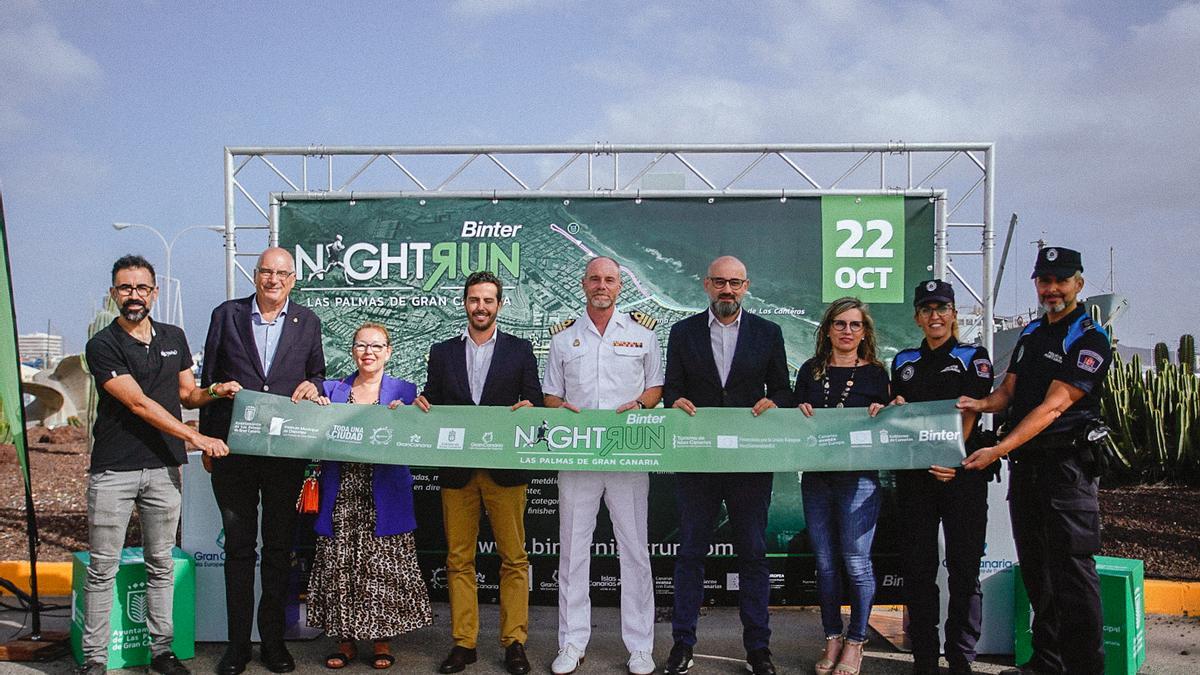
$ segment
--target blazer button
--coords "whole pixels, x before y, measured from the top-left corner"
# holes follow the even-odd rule
[[[264,384],[263,387],[263,391],[269,391],[269,386]]]

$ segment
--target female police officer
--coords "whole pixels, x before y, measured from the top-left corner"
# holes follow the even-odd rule
[[[943,525],[946,544],[946,563],[949,575],[949,607],[945,627],[945,653],[952,673],[970,673],[982,617],[979,569],[984,550],[987,516],[987,482],[992,472],[932,466],[929,470],[897,472],[898,501],[909,524],[903,542],[902,563],[915,675],[938,674],[938,638],[939,592],[936,580],[939,559],[938,526]],[[954,400],[962,395],[980,399],[990,392],[993,380],[992,364],[985,348],[960,344],[953,288],[942,280],[928,280],[918,285],[914,295],[915,321],[925,336],[921,346],[899,352],[892,362],[893,403]],[[963,413],[964,440],[970,437],[979,414]]]

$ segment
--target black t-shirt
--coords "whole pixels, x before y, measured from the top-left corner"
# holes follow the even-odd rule
[[[115,320],[89,340],[85,350],[87,365],[95,380],[98,398],[90,472],[97,473],[107,470],[125,471],[181,465],[187,461],[183,440],[163,433],[138,416],[104,389],[103,385],[109,380],[122,375],[131,375],[145,394],[177,418],[181,418],[179,384],[180,373],[191,368],[193,363],[184,332],[179,328],[168,324],[152,323],[152,338],[149,344],[141,343],[121,328]]]
[[[826,370],[829,386],[827,391],[824,385],[824,379],[814,379],[813,374],[814,359],[809,359],[798,370],[795,389],[795,404],[808,403],[815,408],[829,408],[836,407],[846,389],[846,385],[853,374],[853,384],[845,399],[844,407],[866,407],[873,403],[886,403],[890,400],[888,374],[881,366],[873,364],[860,364],[857,368],[828,366]]]
[[[930,349],[925,341],[917,348],[903,350],[897,354],[892,363],[892,396],[902,396],[908,402],[920,402],[942,400],[952,400],[964,395],[975,399],[984,398],[991,392],[994,375],[991,361],[986,349],[979,346],[960,344],[955,338],[951,337],[936,349]]]
[[[1038,438],[1053,434],[1077,431],[1086,421],[1100,417],[1100,394],[1107,371],[1112,361],[1109,337],[1102,327],[1097,326],[1082,305],[1055,323],[1049,323],[1044,316],[1030,323],[1023,332],[1017,344],[1008,371],[1018,379],[1010,406],[1010,423],[1014,426],[1044,401],[1051,383],[1058,380],[1084,391],[1085,395],[1039,434]]]

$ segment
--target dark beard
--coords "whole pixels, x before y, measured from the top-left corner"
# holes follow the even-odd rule
[[[128,301],[121,307],[121,316],[127,321],[134,323],[138,323],[147,317],[150,311],[148,306],[143,303],[139,303],[137,308],[132,308],[133,301]]]

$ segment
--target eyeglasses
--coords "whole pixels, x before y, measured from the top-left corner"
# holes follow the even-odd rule
[[[118,294],[124,296],[128,296],[136,292],[139,295],[144,297],[149,295],[155,290],[154,286],[142,284],[137,285],[123,284],[114,287]]]
[[[719,289],[723,288],[727,285],[734,290],[740,289],[748,281],[747,279],[715,277],[708,277],[708,279],[713,286]]]
[[[937,305],[926,305],[918,308],[917,313],[922,317],[927,318],[935,314],[942,316],[947,316],[954,311],[954,306],[947,304],[941,304]]]
[[[352,347],[355,352],[371,352],[378,353],[383,351],[389,347],[389,344],[385,343],[374,343],[354,342]]]
[[[294,271],[284,270],[276,270],[264,268],[256,268],[256,274],[261,277],[266,278],[276,277],[282,279],[286,279],[293,275]]]
[[[862,321],[856,321],[834,320],[831,325],[835,331],[844,331],[848,330],[854,333],[860,332],[863,328],[864,324]]]

